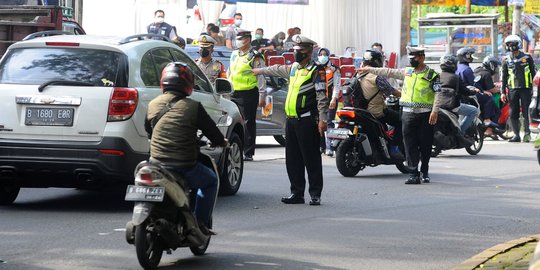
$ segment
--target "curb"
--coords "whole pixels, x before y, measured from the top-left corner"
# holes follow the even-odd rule
[[[470,270],[480,266],[483,263],[487,261],[491,258],[501,253],[503,253],[517,246],[520,246],[529,242],[536,241],[540,241],[540,234],[536,234],[538,235],[533,235],[509,241],[505,243],[496,245],[490,248],[485,250],[478,254],[463,262],[459,265],[451,269],[454,270]]]

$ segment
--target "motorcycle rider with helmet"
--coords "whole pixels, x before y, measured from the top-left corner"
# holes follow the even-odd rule
[[[479,89],[472,90],[466,87],[465,83],[461,79],[456,73],[457,67],[457,58],[451,54],[446,54],[440,58],[439,63],[442,71],[440,75],[441,91],[439,96],[441,107],[442,108],[457,114],[463,116],[460,122],[458,139],[465,145],[470,145],[474,142],[471,140],[467,140],[464,136],[465,133],[479,113],[479,109],[474,106],[467,104],[461,103],[462,96],[468,96],[473,95],[479,92]]]
[[[484,93],[488,92],[492,94],[500,93],[500,89],[494,84],[492,76],[498,72],[498,68],[501,64],[498,58],[492,55],[488,55],[482,60],[482,65],[478,67],[474,70],[475,80],[475,87],[479,88]],[[500,107],[495,104],[497,109],[496,114],[493,118],[489,119],[493,123],[498,123],[498,119],[500,115]],[[489,136],[495,139],[497,138],[496,135],[493,135],[493,127],[487,126],[485,133],[486,136]],[[487,119],[484,116],[483,119]]]
[[[203,134],[211,141],[214,146],[226,146],[228,142],[205,110],[201,103],[190,98],[194,84],[194,76],[190,67],[180,61],[167,64],[161,75],[161,86],[163,94],[155,98],[149,103],[147,117],[145,123],[146,130],[151,140],[150,147],[150,161],[163,163],[167,169],[180,174],[192,189],[198,190],[194,210],[196,217],[201,225],[201,231],[207,234],[214,234],[208,229],[215,201],[215,197],[217,190],[217,177],[213,170],[205,166],[197,160],[199,153],[197,130],[201,130]]]
[[[503,58],[502,71],[502,93],[501,98],[505,103],[508,99],[510,103],[510,115],[511,125],[515,135],[508,142],[520,142],[520,123],[519,119],[520,109],[520,104],[524,120],[523,123],[525,131],[524,142],[530,142],[530,136],[528,108],[532,98],[532,91],[533,79],[536,73],[535,65],[531,55],[521,52],[521,38],[516,35],[510,35],[503,41],[509,54]]]

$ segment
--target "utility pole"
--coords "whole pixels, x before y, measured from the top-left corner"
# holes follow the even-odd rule
[[[466,0],[466,10],[465,14],[471,14],[471,0]]]
[[[520,36],[520,29],[521,15],[524,4],[524,0],[510,0],[509,2],[508,0],[508,5],[513,5],[514,7],[513,13],[512,28],[512,34]]]
[[[406,0],[402,1],[402,6],[401,33],[400,56],[402,56],[407,55],[406,48],[406,46],[412,42],[410,34],[411,30],[410,24],[411,18],[411,16],[412,0]]]

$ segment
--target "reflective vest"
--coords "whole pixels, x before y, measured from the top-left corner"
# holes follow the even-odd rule
[[[326,94],[328,97],[332,97],[332,92],[334,87],[334,83],[333,81],[334,77],[335,67],[331,66],[327,66],[325,67],[326,81]]]
[[[315,86],[312,80],[312,76],[315,70],[316,70],[315,65],[311,64],[303,68],[298,68],[299,64],[296,62],[292,64],[289,81],[289,85],[287,97],[285,103],[285,112],[288,117],[299,117],[305,113],[317,110],[316,103],[317,105]]]
[[[428,108],[432,108],[434,101],[435,93],[432,84],[438,75],[434,70],[428,67],[422,72],[416,73],[412,67],[404,68],[406,72],[404,82],[404,86],[402,90],[402,95],[400,99],[400,105],[405,107]]]
[[[251,52],[247,53],[244,55],[240,55],[238,49],[232,53],[231,58],[231,62],[229,75],[228,79],[233,85],[235,91],[242,91],[251,90],[257,87],[258,83],[257,78],[252,72],[252,63],[256,56]]]
[[[508,70],[508,85],[510,89],[519,88],[532,88],[532,76],[528,60],[528,55],[524,54],[521,58],[513,59],[509,56],[507,60]],[[523,72],[523,77],[522,81],[516,76],[516,72]]]

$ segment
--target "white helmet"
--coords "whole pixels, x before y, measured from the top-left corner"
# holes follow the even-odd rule
[[[518,51],[520,48],[521,50],[521,39],[519,36],[515,35],[510,35],[505,38],[504,43],[507,51]]]

